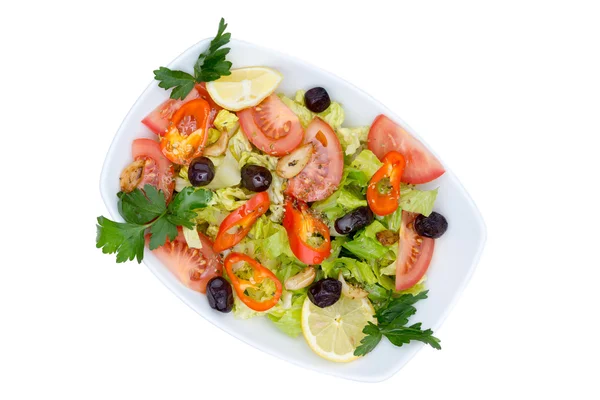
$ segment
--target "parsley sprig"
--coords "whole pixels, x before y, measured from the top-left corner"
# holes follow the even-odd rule
[[[362,340],[360,345],[356,348],[354,354],[357,356],[364,356],[373,350],[379,343],[384,335],[390,342],[397,346],[401,346],[415,340],[428,344],[437,350],[441,349],[440,340],[433,336],[433,332],[431,329],[423,330],[420,323],[407,326],[409,318],[416,313],[416,309],[413,305],[418,301],[427,298],[428,291],[424,291],[416,295],[406,294],[391,300],[386,306],[379,309],[375,315],[378,325],[369,322],[367,326],[364,327],[363,331],[366,335]]]
[[[143,258],[145,239],[145,233],[149,230],[150,238],[148,247],[152,250],[165,244],[167,240],[173,241],[178,235],[177,226],[184,226],[191,229],[195,225],[192,221],[196,216],[194,210],[206,207],[212,197],[212,192],[204,189],[196,190],[192,187],[187,187],[175,195],[171,203],[167,205],[164,193],[151,185],[145,185],[143,191],[137,188],[131,193],[119,192],[119,211],[126,222],[116,222],[101,216],[97,218],[97,230],[96,247],[102,249],[103,253],[108,254],[116,253],[116,259],[118,263],[136,259],[140,263]]]
[[[173,99],[184,99],[194,87],[195,83],[208,82],[216,80],[223,76],[231,75],[230,71],[232,63],[226,60],[226,56],[230,52],[230,48],[223,47],[230,42],[231,33],[224,33],[227,26],[224,19],[221,18],[217,34],[211,42],[208,49],[204,52],[200,54],[194,66],[194,75],[178,70],[171,70],[165,67],[161,67],[154,71],[155,79],[159,81],[158,86],[165,89],[174,88],[169,96]]]

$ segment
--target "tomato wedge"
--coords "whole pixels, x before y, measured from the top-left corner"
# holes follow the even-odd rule
[[[296,198],[306,202],[312,202],[322,200],[328,197],[338,188],[342,178],[343,172],[344,160],[341,145],[337,136],[329,125],[319,117],[315,117],[307,127],[303,143],[312,143],[314,150],[311,159],[304,169],[296,176],[288,181],[288,186],[285,192]]]
[[[388,152],[383,160],[384,164],[373,176],[370,181],[367,191],[367,201],[369,206],[374,213],[380,216],[384,216],[392,213],[397,210],[400,194],[400,182],[402,174],[406,164],[404,157],[399,153],[395,151]]]
[[[429,182],[441,176],[445,171],[444,167],[430,151],[418,140],[409,133],[402,127],[394,122],[385,115],[379,115],[374,121],[369,131],[368,138],[368,148],[382,161],[385,156],[388,152],[393,150],[398,152],[403,155],[406,160],[406,167],[403,173],[402,181],[411,184],[421,184]]]
[[[162,151],[169,160],[176,164],[185,165],[189,164],[193,158],[200,156],[208,138],[207,131],[207,125],[211,110],[209,103],[201,97],[190,101],[184,104],[173,114],[167,132],[161,138],[160,146]]]
[[[243,205],[230,213],[223,221],[220,225],[219,230],[214,245],[214,250],[220,252],[230,248],[237,244],[248,234],[256,220],[268,210],[270,205],[270,200],[267,192],[262,192],[257,194],[250,199]]]
[[[201,96],[197,89],[198,85],[182,100],[168,99],[161,104],[143,119],[141,122],[148,127],[151,131],[157,135],[163,135],[166,131],[168,129],[169,123],[174,113],[185,103]]]
[[[197,98],[201,98],[207,101],[211,108],[207,128],[211,127],[214,119],[216,115],[222,108],[214,102],[206,90],[205,83],[195,85],[192,91],[186,96],[184,100],[180,100],[168,99],[161,104],[143,119],[142,123],[148,127],[151,131],[157,135],[164,135],[169,127],[169,123],[174,113],[185,103]]]
[[[331,249],[330,231],[327,225],[311,213],[306,203],[299,200],[287,197],[285,204],[285,213],[283,221],[283,225],[287,233],[291,249],[295,256],[301,261],[306,264],[312,265],[319,264],[330,255]]]
[[[141,173],[137,181],[137,187],[141,189],[147,184],[152,185],[163,191],[168,202],[172,196],[175,185],[173,164],[162,154],[159,143],[151,139],[141,138],[133,141],[132,146],[132,156],[136,162],[143,161]]]
[[[398,257],[396,263],[396,290],[405,290],[410,288],[417,284],[425,274],[430,264],[434,249],[434,239],[429,238],[418,235],[414,228],[414,220],[419,214],[403,211],[400,231],[400,235]]]
[[[265,311],[276,305],[280,298],[282,293],[282,287],[281,283],[273,273],[255,260],[244,254],[240,253],[232,252],[225,258],[225,269],[237,295],[248,307],[256,311]],[[272,282],[269,288],[269,282]]]
[[[187,287],[198,292],[205,293],[208,281],[214,277],[222,275],[222,261],[220,256],[214,252],[210,239],[201,233],[199,233],[202,249],[189,248],[180,228],[178,235],[175,240],[151,251],[167,268],[177,279]],[[146,244],[148,244],[150,234],[146,238]]]
[[[276,94],[272,94],[255,107],[245,109],[237,113],[242,130],[252,144],[265,153],[275,156],[281,156],[287,154],[297,147],[302,141],[304,135],[304,131],[298,117],[281,100]]]

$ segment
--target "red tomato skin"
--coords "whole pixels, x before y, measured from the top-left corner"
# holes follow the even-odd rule
[[[200,94],[195,87],[186,97],[184,100],[180,100],[168,99],[162,103],[144,118],[141,122],[148,127],[151,131],[157,135],[162,135],[168,130],[169,122],[174,113],[185,103],[196,98],[200,97]]]
[[[439,160],[417,139],[408,132],[402,127],[394,122],[385,115],[382,114],[376,117],[369,131],[368,138],[368,147],[381,161],[389,151],[395,150],[404,156],[406,160],[406,166],[402,176],[402,182],[413,184],[421,184],[429,182],[440,177],[446,171]]]
[[[402,224],[400,232],[400,237],[398,255],[396,263],[396,290],[405,290],[411,288],[419,282],[428,270],[433,255],[435,244],[434,239],[423,237],[417,234],[414,230],[414,220],[418,214],[402,211]],[[412,251],[413,246],[417,246],[419,251],[416,259]],[[407,269],[407,263],[410,261],[411,266]],[[421,245],[418,244],[418,240],[421,240]],[[414,263],[411,258],[415,259]]]
[[[303,144],[312,143],[315,149],[310,162],[307,165],[297,176],[289,180],[286,193],[305,202],[312,202],[322,200],[328,197],[337,190],[342,179],[344,163],[344,159],[341,145],[337,136],[329,125],[319,117],[315,117],[306,130]]]
[[[152,162],[147,162],[144,168],[143,178],[138,187],[142,188],[147,183],[151,184],[164,192],[168,202],[173,194],[175,185],[173,164],[165,157],[160,148],[159,143],[151,139],[141,138],[133,141],[132,146],[132,155],[134,160],[145,159],[154,161]]]
[[[304,132],[298,118],[294,115],[289,134],[278,139],[271,138],[264,134],[257,124],[255,118],[255,107],[242,110],[237,113],[242,130],[250,142],[260,150],[270,155],[277,156],[282,156],[288,154],[297,147],[302,141],[304,136]],[[285,113],[288,114],[289,108],[274,94],[265,100],[270,103],[271,108],[286,107]],[[271,98],[273,96],[278,98]]]
[[[167,241],[164,245],[151,251],[179,281],[187,287],[195,291],[202,293],[206,293],[206,286],[209,280],[216,276],[221,276],[223,269],[223,262],[221,258],[212,248],[212,243],[208,237],[201,233],[199,233],[202,249],[192,249],[188,247],[182,232],[181,228],[178,228],[178,235],[175,240],[171,242]],[[150,235],[146,235],[146,246],[149,243]],[[197,268],[198,274],[192,280],[193,273]]]

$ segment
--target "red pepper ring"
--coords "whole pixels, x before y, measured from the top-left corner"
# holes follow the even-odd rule
[[[291,249],[295,256],[301,261],[306,264],[313,265],[319,264],[331,254],[331,242],[329,229],[325,223],[310,213],[308,206],[302,201],[287,196],[285,203],[285,212],[283,221],[283,225],[287,233]],[[313,240],[317,238],[316,242]]]
[[[265,311],[276,305],[280,298],[282,293],[282,284],[271,271],[250,257],[242,253],[232,252],[226,258],[224,262],[225,270],[239,299],[250,308],[256,311]],[[266,279],[272,280],[275,284],[276,290],[273,296],[268,299],[260,301],[251,297],[246,294],[246,290],[250,288],[259,289],[259,285]],[[239,262],[249,264],[252,269],[252,275],[249,280],[243,279],[239,277],[235,274],[234,268]]]
[[[201,155],[208,138],[207,131],[207,122],[209,119],[211,108],[208,102],[202,98],[198,98],[185,103],[172,115],[167,131],[160,138],[160,144],[162,152],[168,159],[174,163],[182,165],[187,165],[195,158]]]
[[[269,210],[270,200],[267,192],[261,192],[255,195],[244,204],[233,211],[226,217],[220,225],[213,247],[215,251],[220,252],[236,245],[247,235],[258,218],[264,214]]]
[[[398,207],[400,195],[400,183],[406,164],[404,156],[396,151],[390,151],[383,159],[383,166],[374,174],[369,183],[367,190],[367,201],[369,206],[374,213],[380,216],[388,215],[394,212]]]

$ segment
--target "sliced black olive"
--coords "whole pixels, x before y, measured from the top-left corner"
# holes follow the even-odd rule
[[[414,225],[416,231],[419,235],[430,238],[436,239],[442,236],[446,231],[448,227],[448,222],[444,216],[436,212],[432,212],[428,217],[421,215],[417,216],[415,220]]]
[[[334,225],[335,229],[339,234],[343,235],[347,235],[356,231],[372,223],[374,219],[374,215],[368,206],[364,206],[355,209],[345,215],[341,217],[336,220]]]
[[[331,103],[330,97],[325,89],[321,87],[316,87],[309,90],[305,93],[305,104],[308,109],[313,112],[318,113],[325,111],[329,107]]]
[[[231,284],[222,277],[214,277],[208,282],[207,287],[206,294],[210,307],[220,312],[227,313],[232,310],[234,301]]]
[[[326,278],[313,283],[308,290],[308,297],[312,303],[321,308],[325,308],[334,304],[339,300],[342,292],[342,283],[336,279],[330,278]]]

